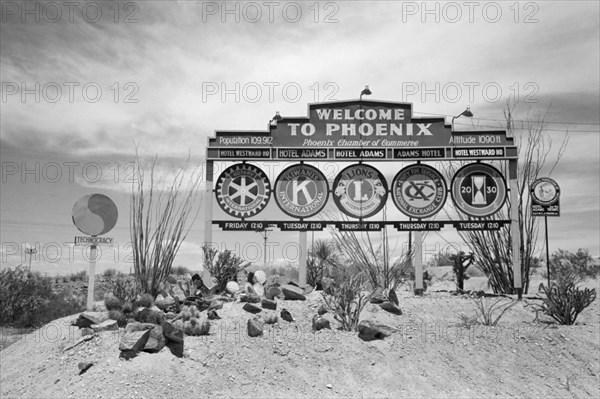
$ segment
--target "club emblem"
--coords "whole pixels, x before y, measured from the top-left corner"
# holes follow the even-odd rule
[[[415,164],[404,168],[396,175],[392,183],[392,197],[395,204],[401,212],[410,217],[417,218],[426,218],[434,215],[442,209],[445,203],[447,196],[447,187],[443,176],[435,169],[427,165]]]
[[[327,203],[329,187],[325,176],[315,167],[308,165],[301,164],[299,165],[294,165],[284,170],[277,179],[275,185],[275,200],[281,210],[292,217],[305,218],[315,215],[323,209]]]
[[[356,218],[366,218],[375,215],[382,209],[386,202],[388,193],[387,183],[384,176],[376,169],[372,166],[361,164],[355,164],[344,169],[336,176],[333,186],[334,200],[339,209],[348,216]]]
[[[452,198],[457,208],[464,213],[470,216],[477,217],[482,217],[489,216],[499,211],[502,207],[506,199],[507,191],[505,180],[501,173],[495,168],[490,165],[482,163],[472,163],[464,166],[457,171],[452,180],[451,188]]]
[[[222,209],[227,213],[233,216],[243,218],[256,215],[262,211],[268,203],[271,191],[269,179],[263,171],[257,167],[249,164],[236,164],[226,169],[218,178],[215,190],[217,201]]]

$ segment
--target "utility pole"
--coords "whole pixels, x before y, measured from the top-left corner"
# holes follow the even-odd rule
[[[29,254],[29,261],[28,272],[31,272],[31,266],[32,258],[33,254],[37,253],[37,250],[29,244],[26,244],[25,251],[26,254]]]

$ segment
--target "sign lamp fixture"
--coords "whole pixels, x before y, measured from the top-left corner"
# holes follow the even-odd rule
[[[451,130],[453,133],[454,129],[454,120],[462,116],[468,117],[472,117],[474,116],[472,112],[471,113],[470,108],[468,105],[465,111],[464,111],[460,114],[452,118],[451,127],[452,128]]]
[[[370,90],[368,85],[365,85],[365,87],[361,92],[360,96],[360,100],[362,100],[362,96],[365,95],[370,95],[373,93]]]
[[[269,121],[269,125],[270,124],[274,122],[276,123],[282,119],[282,117],[279,112],[280,111],[276,111],[276,113],[273,118]]]

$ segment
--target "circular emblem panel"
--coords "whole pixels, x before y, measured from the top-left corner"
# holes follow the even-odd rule
[[[72,219],[74,224],[82,233],[93,236],[101,235],[106,233],[112,229],[116,224],[118,217],[118,211],[114,202],[108,197],[102,194],[88,194],[76,201],[72,211]]]
[[[482,217],[489,216],[500,210],[506,200],[507,192],[506,184],[503,176],[498,170],[490,165],[481,163],[472,163],[464,166],[457,171],[452,180],[451,189],[452,199],[459,210],[473,217]]]
[[[384,177],[378,170],[371,166],[362,164],[356,164],[347,167],[340,172],[335,178],[333,186],[333,197],[337,206],[342,212],[351,217],[358,218],[366,218],[377,214],[384,206],[386,202],[388,193],[387,183]]]
[[[269,201],[271,189],[269,180],[265,173],[257,167],[249,164],[235,164],[224,170],[218,178],[215,191],[216,197],[220,207],[227,213],[233,216],[243,218],[255,215],[259,213],[265,208]]]
[[[549,205],[554,203],[558,200],[560,193],[560,189],[557,183],[553,179],[547,178],[539,178],[532,183],[530,190],[533,197],[535,201],[542,205]]]
[[[439,212],[444,206],[447,196],[447,188],[446,183],[442,175],[435,169],[427,165],[415,164],[406,167],[399,171],[393,180],[391,189],[393,201],[400,211],[409,217],[418,218],[427,218]]]
[[[299,164],[287,168],[277,178],[274,189],[276,202],[282,211],[293,217],[306,218],[314,215],[320,212],[325,206],[327,202],[329,187],[325,176],[316,168],[309,165]]]

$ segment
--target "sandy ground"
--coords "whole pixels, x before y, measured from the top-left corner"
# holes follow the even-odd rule
[[[415,297],[411,292],[399,291],[400,305],[404,314],[396,317],[369,303],[361,318],[388,324],[398,328],[398,332],[382,341],[363,342],[354,332],[330,331],[312,333],[310,321],[321,303],[320,293],[310,293],[306,302],[278,301],[278,309],[287,308],[296,320],[295,324],[281,320],[276,326],[266,326],[264,337],[250,338],[246,332],[246,320],[252,316],[244,311],[241,303],[227,303],[218,313],[224,319],[213,322],[210,337],[186,337],[184,359],[174,358],[166,348],[158,354],[143,353],[129,361],[119,360],[118,340],[120,332],[106,332],[64,353],[62,348],[80,338],[79,330],[70,326],[73,316],[57,320],[27,335],[0,352],[0,398],[90,398],[305,397],[462,397],[552,397],[579,398],[600,396],[600,301],[596,301],[579,316],[577,325],[571,326],[532,322],[536,315],[527,304],[537,302],[527,298],[508,311],[496,327],[474,326],[469,329],[460,325],[459,314],[474,315],[473,300],[443,292],[432,292],[437,283],[421,297]],[[79,375],[78,362],[94,362],[93,366],[83,375]],[[477,277],[467,284],[481,284]],[[328,313],[333,326],[338,325]]]

